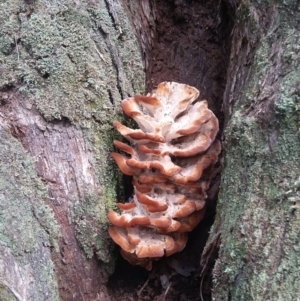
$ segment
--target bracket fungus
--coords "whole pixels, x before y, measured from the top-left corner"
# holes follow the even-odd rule
[[[146,96],[139,95],[122,100],[122,108],[124,113],[135,120],[140,129],[130,129],[116,120],[112,125],[131,143],[129,145],[119,141],[114,141],[114,145],[123,153],[111,153],[114,159],[122,172],[133,177],[134,195],[128,203],[117,203],[121,213],[112,211],[108,212],[108,218],[112,225],[109,229],[109,233],[114,242],[121,247],[121,253],[130,263],[140,265],[150,270],[152,266],[152,261],[182,251],[187,241],[187,233],[194,229],[203,217],[205,210],[206,191],[210,183],[210,174],[218,158],[221,148],[220,142],[215,139],[219,129],[217,117],[208,108],[207,100],[196,102],[200,92],[195,88],[187,85],[174,82],[164,82],[159,84],[155,92]]]

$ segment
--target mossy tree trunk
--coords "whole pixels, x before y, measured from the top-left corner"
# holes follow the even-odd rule
[[[0,234],[0,297],[5,300],[109,300],[105,285],[113,265],[110,241],[107,236],[106,210],[114,206],[118,189],[118,175],[109,156],[114,136],[111,121],[121,117],[118,105],[121,99],[144,90],[144,77],[138,43],[124,9],[117,0],[56,0],[1,0],[0,5],[2,16],[0,23]],[[214,271],[213,300],[297,300],[299,295],[300,221],[299,215],[300,107],[299,60],[299,1],[223,1],[235,11],[230,63],[227,74],[227,83],[223,106],[225,117],[223,172],[216,218],[203,258],[218,244],[220,248]],[[139,36],[147,68],[155,34],[155,15],[151,15],[151,1],[140,1],[143,14],[137,14],[132,18],[137,31],[147,28]]]
[[[106,211],[113,207],[117,198],[116,193],[120,186],[114,164],[110,158],[114,133],[111,120],[123,118],[118,108],[121,99],[144,90],[144,77],[138,44],[124,9],[118,1],[106,0],[95,1],[3,0],[0,4],[1,17],[0,22],[0,190],[0,300],[65,300],[107,300],[105,285],[109,274],[113,269],[112,245],[107,233]]]
[[[300,25],[299,21],[300,9],[299,1],[244,1],[240,2],[236,12],[234,28],[232,34],[232,42],[230,64],[227,75],[227,83],[223,107],[225,115],[224,148],[222,179],[215,223],[203,259],[215,245],[220,244],[219,255],[213,271],[213,300],[220,301],[300,300],[299,270],[300,260],[300,150]]]

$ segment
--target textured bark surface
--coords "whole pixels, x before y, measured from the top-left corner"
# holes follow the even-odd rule
[[[132,17],[131,26],[124,9],[117,0],[56,1],[44,0],[3,0],[0,4],[2,14],[0,22],[0,275],[0,297],[5,300],[111,300],[136,300],[137,292],[148,275],[123,264],[111,279],[108,294],[105,281],[113,268],[111,244],[107,234],[106,211],[114,206],[118,191],[122,188],[109,155],[113,140],[112,120],[121,118],[118,104],[123,97],[143,92],[144,79],[141,60],[145,64],[147,75],[147,91],[163,80],[179,81],[195,86],[202,92],[201,98],[207,98],[212,109],[225,125],[222,181],[216,220],[203,256],[203,267],[208,268],[210,255],[220,246],[219,256],[214,269],[213,301],[232,300],[297,300],[299,296],[299,238],[300,226],[299,209],[300,163],[299,110],[300,93],[299,72],[300,13],[298,1],[181,1],[122,0]],[[211,219],[201,224],[191,236],[186,250],[166,264],[168,268],[156,274],[140,296],[140,300],[200,300],[199,291],[199,270],[195,270]],[[166,298],[160,275],[170,280],[172,285]],[[230,63],[228,67],[228,38],[231,31],[231,17],[236,22],[231,35]],[[209,200],[213,201],[218,188],[217,180],[210,191]],[[205,301],[210,299],[208,283],[202,285]],[[134,35],[133,24],[141,43],[142,58]],[[222,97],[228,74],[224,101]],[[186,279],[184,273],[193,275]]]
[[[118,190],[122,190],[117,171],[109,155],[114,134],[111,124],[112,120],[121,118],[118,104],[123,97],[144,91],[144,79],[139,48],[126,14],[118,1],[29,1],[1,1],[0,50],[1,71],[0,76],[0,158],[0,297],[4,300],[93,300],[108,300],[105,285],[114,265],[112,244],[107,233],[106,211],[110,208],[114,208]]]
[[[299,148],[300,144],[299,86],[300,54],[299,50],[300,28],[299,18],[300,10],[299,1],[278,1],[274,3],[266,1],[242,1],[236,12],[235,25],[232,35],[231,56],[223,108],[225,113],[224,152],[222,179],[216,218],[210,240],[206,248],[206,256],[214,246],[220,244],[219,256],[214,268],[213,300],[219,301],[266,300],[299,300],[300,293],[299,278],[300,250],[299,246],[300,228],[299,206],[300,202],[300,172],[299,168],[300,156]]]

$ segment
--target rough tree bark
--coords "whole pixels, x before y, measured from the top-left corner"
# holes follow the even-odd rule
[[[93,1],[51,0],[9,0],[0,2],[0,70],[0,211],[0,300],[79,300],[107,300],[105,284],[113,268],[112,244],[107,233],[106,211],[114,206],[117,191],[121,186],[109,155],[114,134],[111,124],[112,120],[120,118],[119,103],[122,98],[144,90],[144,77],[138,44],[126,14],[118,1],[106,0]]]
[[[241,301],[246,300],[299,300],[300,292],[299,282],[300,278],[300,215],[299,211],[300,197],[300,129],[300,24],[299,20],[300,10],[299,1],[242,1],[236,10],[235,25],[232,33],[231,54],[223,106],[225,114],[224,151],[222,179],[216,217],[212,233],[203,258],[211,252],[214,246],[220,245],[219,255],[213,271],[213,300]]]

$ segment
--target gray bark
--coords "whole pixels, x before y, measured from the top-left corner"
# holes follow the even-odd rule
[[[126,14],[119,1],[53,1],[43,0],[31,1],[15,0],[1,2],[0,39],[0,146],[0,300],[106,300],[107,296],[105,286],[108,276],[113,270],[112,245],[107,233],[106,211],[115,206],[117,188],[120,184],[119,175],[110,157],[114,132],[111,124],[112,120],[122,118],[119,108],[120,99],[144,90],[144,77],[138,44]]]
[[[223,107],[226,119],[224,135],[224,151],[222,179],[216,218],[211,236],[203,258],[216,246],[220,245],[219,256],[214,268],[213,291],[213,300],[221,301],[264,300],[299,300],[300,292],[299,281],[300,277],[299,266],[300,250],[299,246],[300,230],[299,206],[300,202],[300,171],[299,167],[300,157],[300,118],[299,111],[300,97],[299,74],[300,54],[299,50],[300,34],[299,18],[300,8],[298,1],[278,1],[274,2],[264,1],[242,1],[237,9],[234,29],[232,33],[232,43],[230,63]]]

